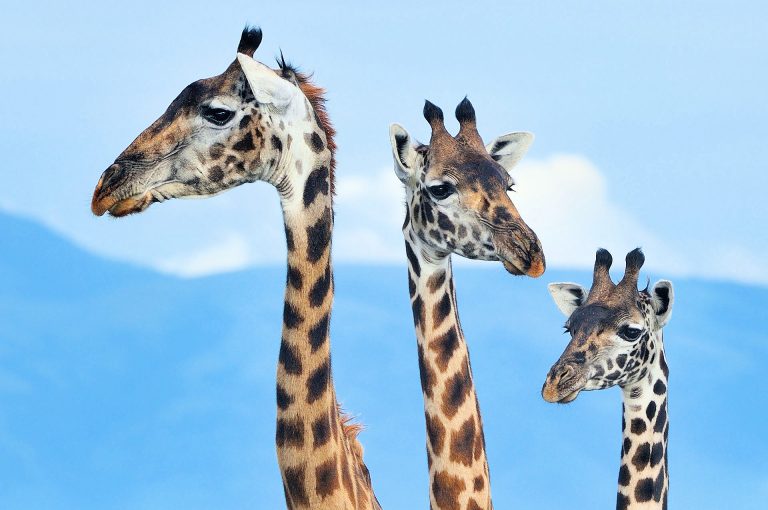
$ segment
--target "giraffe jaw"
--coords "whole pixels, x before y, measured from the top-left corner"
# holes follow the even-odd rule
[[[119,189],[104,193],[101,180],[94,191],[91,207],[92,213],[100,217],[106,213],[113,217],[120,217],[143,212],[153,204],[165,201],[174,198],[185,198],[185,189],[181,183],[175,180],[167,180],[153,185],[147,189],[127,196],[125,192],[121,192]],[[188,196],[191,198],[208,196],[212,194],[199,193]]]
[[[523,275],[523,271],[516,267],[513,263],[508,261],[504,259],[501,259],[502,264],[505,269],[511,274],[518,276]]]
[[[571,402],[576,399],[583,388],[578,388],[568,393],[559,392],[557,389],[547,388],[545,387],[542,393],[544,400],[550,403],[566,404]]]
[[[550,403],[566,404],[575,400],[578,396],[586,387],[589,380],[585,373],[576,373],[563,379],[557,373],[558,364],[551,371],[555,371],[556,376],[549,375],[545,381],[541,393],[544,400]]]
[[[153,203],[159,201],[150,190],[141,194],[136,195],[118,200],[112,197],[105,197],[98,201],[94,200],[92,204],[92,212],[97,216],[101,216],[107,213],[111,216],[116,217],[122,217],[131,214],[139,213],[144,211]]]
[[[564,397],[557,401],[557,403],[564,404],[574,401],[582,390],[578,389],[565,396]]]
[[[510,274],[518,276],[525,275],[535,278],[541,276],[544,272],[544,264],[537,261],[530,265],[530,267],[526,270],[521,269],[521,267],[511,260],[503,257],[499,257],[500,262],[501,260],[503,266]]]

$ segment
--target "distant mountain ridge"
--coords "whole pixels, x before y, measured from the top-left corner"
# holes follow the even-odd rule
[[[92,256],[33,222],[0,213],[0,509],[284,508],[274,451],[274,382],[285,276],[283,267],[260,268],[188,281]],[[618,392],[586,393],[570,406],[546,405],[538,394],[547,370],[566,344],[560,328],[563,320],[545,291],[547,282],[567,280],[589,285],[589,273],[550,271],[538,280],[511,277],[496,263],[487,270],[456,267],[459,306],[470,349],[486,430],[495,504],[499,508],[610,508],[614,507],[621,420]],[[768,495],[768,447],[763,439],[765,415],[756,411],[768,387],[763,375],[768,346],[761,313],[768,301],[768,289],[733,284],[673,279],[677,296],[672,320],[664,335],[670,364],[670,431],[671,507],[759,509]],[[379,498],[386,509],[428,507],[423,415],[405,268],[342,265],[336,268],[336,304],[332,321],[333,368],[339,399],[367,426],[361,437]]]

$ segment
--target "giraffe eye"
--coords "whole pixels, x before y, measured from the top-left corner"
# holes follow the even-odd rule
[[[438,200],[442,200],[450,196],[456,191],[452,184],[446,183],[430,186],[428,188],[430,194],[434,199]]]
[[[618,330],[618,335],[625,340],[630,341],[634,341],[639,338],[643,331],[642,329],[629,326],[623,326]]]
[[[233,118],[235,113],[232,111],[223,108],[207,107],[203,107],[202,112],[203,118],[212,123],[218,126],[223,126]]]

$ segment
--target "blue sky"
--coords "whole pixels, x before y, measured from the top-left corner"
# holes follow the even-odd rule
[[[7,244],[0,256],[0,506],[9,510],[273,509],[285,507],[274,447],[275,413],[274,384],[285,274],[283,266],[265,267],[202,278],[182,279],[93,256],[36,224],[0,213],[0,229]],[[589,283],[589,271],[548,271],[549,279],[512,278],[496,263],[484,269],[456,267],[456,289],[483,417],[496,508],[589,510],[614,507],[621,434],[621,398],[619,389],[584,393],[570,406],[544,403],[539,391],[544,377],[568,341],[562,333],[563,318],[545,289],[549,280]],[[766,412],[759,399],[768,392],[764,369],[768,346],[760,313],[768,299],[765,287],[675,278],[675,311],[663,337],[669,365],[671,508],[763,510],[768,496],[768,443],[764,441]],[[424,417],[405,267],[336,264],[332,327],[334,380],[339,401],[366,426],[361,437],[377,493],[385,509],[425,508],[428,494]]]
[[[425,97],[450,110],[467,93],[475,104],[485,140],[510,131],[527,130],[536,133],[536,143],[515,174],[520,183],[516,197],[524,217],[541,236],[551,267],[588,267],[597,244],[622,252],[638,244],[654,255],[653,268],[671,274],[768,283],[765,189],[768,185],[766,166],[759,156],[767,134],[768,36],[762,25],[768,10],[761,2],[645,2],[637,5],[605,1],[585,2],[414,3],[396,2],[324,6],[286,2],[236,2],[216,4],[189,1],[94,5],[90,2],[17,4],[7,10],[0,36],[0,54],[6,70],[0,87],[6,99],[0,134],[4,177],[0,195],[0,208],[40,220],[91,251],[172,272],[194,276],[283,260],[282,233],[275,193],[265,185],[249,186],[207,201],[180,201],[119,222],[93,218],[88,211],[89,195],[100,173],[135,136],[157,117],[187,82],[221,72],[234,57],[239,32],[245,22],[261,24],[266,36],[256,56],[269,64],[280,48],[328,89],[329,110],[339,132],[339,202],[335,253],[338,261],[400,262],[400,190],[392,174],[387,128],[392,121],[402,123],[417,139],[429,136],[420,112]]]
[[[609,508],[614,501],[621,417],[618,391],[585,394],[572,406],[548,406],[537,394],[545,373],[563,349],[562,319],[545,290],[548,281],[564,279],[586,283],[595,248],[603,245],[618,255],[639,244],[645,248],[650,276],[674,279],[677,293],[676,311],[665,336],[670,366],[672,505],[677,508],[761,508],[768,495],[764,410],[754,395],[765,395],[766,334],[760,315],[768,290],[766,166],[761,157],[768,115],[768,6],[760,2],[648,2],[632,4],[599,0],[587,2],[410,3],[347,3],[243,2],[19,3],[5,7],[0,24],[3,105],[0,126],[0,232],[5,242],[0,262],[0,508],[278,508],[282,499],[274,452],[274,382],[284,278],[283,230],[276,193],[264,184],[245,186],[210,200],[167,203],[121,221],[91,216],[90,194],[102,170],[191,80],[220,73],[233,59],[240,31],[246,22],[262,25],[265,36],[256,57],[270,64],[280,49],[328,89],[329,111],[339,133],[337,223],[334,241],[337,293],[333,324],[334,366],[338,395],[365,424],[366,457],[385,508],[423,507],[426,500],[423,417],[404,268],[372,266],[403,264],[401,191],[392,171],[387,125],[397,121],[422,141],[429,135],[420,111],[426,97],[449,111],[466,94],[474,101],[484,139],[520,129],[536,133],[534,147],[514,174],[519,184],[513,200],[541,238],[551,267],[542,279],[512,279],[496,264],[457,268],[457,289],[485,422],[496,503],[499,508]]]

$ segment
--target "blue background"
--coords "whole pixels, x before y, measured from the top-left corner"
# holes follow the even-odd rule
[[[274,383],[285,269],[268,267],[192,280],[175,278],[91,256],[31,222],[0,215],[4,246],[0,261],[0,508],[13,509],[281,508],[283,495],[274,452]],[[621,397],[618,389],[585,393],[569,406],[546,404],[538,394],[546,372],[568,342],[561,329],[563,319],[546,291],[546,281],[567,279],[589,284],[589,273],[550,271],[545,279],[514,278],[495,265],[488,269],[456,267],[458,297],[484,419],[494,498],[497,508],[613,508],[621,438]],[[767,495],[764,364],[768,350],[760,313],[768,300],[768,289],[678,278],[673,317],[664,334],[669,363],[671,508],[762,509]],[[336,268],[336,304],[332,322],[333,374],[340,400],[366,427],[361,438],[379,499],[385,508],[426,508],[428,488],[422,403],[405,267],[341,266]]]
[[[296,2],[14,2],[4,7],[0,27],[2,113],[0,127],[0,509],[282,508],[284,504],[274,450],[274,382],[285,275],[279,256],[247,260],[247,269],[187,279],[156,271],[160,259],[218,242],[212,233],[234,226],[280,256],[282,229],[274,190],[250,185],[204,202],[174,202],[121,222],[91,217],[89,196],[101,171],[191,80],[220,73],[231,60],[244,22],[261,24],[266,36],[257,56],[268,63],[280,48],[328,89],[329,111],[339,132],[339,175],[366,177],[371,170],[392,166],[385,126],[397,120],[423,140],[428,135],[420,112],[425,96],[448,109],[469,92],[486,137],[524,128],[538,135],[529,157],[541,160],[560,153],[584,155],[600,169],[610,200],[656,235],[685,264],[682,270],[648,251],[648,264],[675,284],[676,302],[665,340],[670,368],[670,506],[682,509],[763,509],[768,498],[768,447],[765,440],[768,344],[762,313],[768,303],[767,169],[764,160],[768,80],[768,8],[764,2],[645,2],[637,4],[601,0],[589,2],[300,3]],[[485,423],[496,508],[613,508],[622,431],[619,390],[582,394],[572,406],[547,405],[538,394],[546,372],[565,346],[561,317],[545,289],[549,281],[591,281],[586,267],[553,264],[541,280],[511,278],[498,264],[456,268],[458,298]],[[334,376],[340,401],[367,426],[361,437],[379,499],[386,509],[427,508],[427,478],[422,404],[404,265],[364,262],[336,265],[336,302],[332,323]]]

